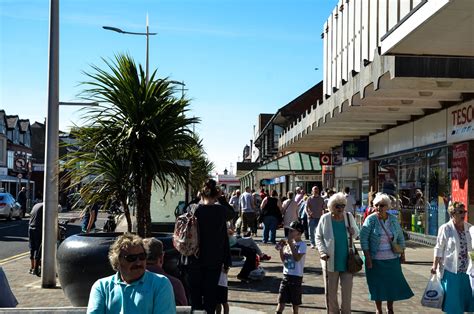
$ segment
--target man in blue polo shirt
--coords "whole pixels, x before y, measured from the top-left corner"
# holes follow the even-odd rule
[[[142,239],[136,235],[124,234],[117,239],[111,247],[109,253],[109,260],[113,269],[118,272],[114,275],[100,279],[95,282],[91,290],[88,304],[87,313],[158,313],[163,314],[176,313],[175,300],[171,284],[166,277],[146,271],[146,254]]]

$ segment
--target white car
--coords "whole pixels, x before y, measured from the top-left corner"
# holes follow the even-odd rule
[[[1,194],[0,192],[0,217],[6,218],[8,220],[12,220],[10,219],[15,218],[18,220],[22,219],[23,215],[20,204],[16,202],[15,198],[9,193],[2,192]]]

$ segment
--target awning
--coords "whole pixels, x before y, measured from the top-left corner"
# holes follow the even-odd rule
[[[0,175],[0,182],[7,182],[18,183],[18,182],[20,179],[21,183],[28,183],[28,181],[26,178],[18,179],[17,177],[5,175]],[[32,183],[34,183],[35,182],[30,180],[29,182]]]
[[[319,155],[315,154],[311,154],[296,152],[294,152],[267,163],[254,170],[257,171],[284,171],[299,172],[318,171],[322,170],[320,163]]]

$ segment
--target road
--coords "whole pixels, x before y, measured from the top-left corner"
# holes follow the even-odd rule
[[[23,220],[18,220],[7,221],[4,219],[0,219],[0,262],[5,259],[25,253],[29,251],[28,244],[28,218],[24,218]],[[80,220],[77,221],[68,225],[67,232],[67,236],[81,232],[80,224]],[[78,212],[70,212],[68,213],[59,213],[59,219],[66,219],[80,216]],[[102,228],[106,220],[107,213],[100,213],[96,224],[98,228]]]

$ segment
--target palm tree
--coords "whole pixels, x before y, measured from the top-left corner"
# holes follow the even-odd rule
[[[131,232],[132,225],[128,201],[132,187],[130,183],[127,179],[129,177],[127,156],[119,153],[123,150],[116,150],[112,143],[105,140],[100,141],[96,139],[97,129],[83,127],[74,129],[70,134],[75,138],[75,142],[69,146],[81,148],[78,150],[74,150],[66,154],[64,168],[68,170],[61,180],[69,182],[68,188],[74,190],[79,190],[81,195],[82,200],[85,200],[87,206],[97,203],[103,203],[105,208],[117,201],[122,205],[126,219],[128,231]]]
[[[99,103],[99,106],[87,108],[84,115],[87,132],[85,147],[76,153],[74,163],[82,161],[85,170],[89,169],[95,177],[88,186],[90,195],[99,192],[115,191],[115,195],[120,198],[122,203],[127,203],[131,190],[136,208],[138,234],[143,237],[151,236],[150,202],[153,183],[167,192],[171,182],[185,183],[188,176],[188,169],[180,165],[179,160],[184,159],[185,152],[194,148],[197,144],[191,128],[194,123],[198,123],[200,119],[185,117],[189,107],[189,99],[175,97],[176,86],[168,80],[156,78],[156,70],[152,74],[148,82],[141,66],[137,66],[129,55],[118,55],[113,62],[105,60],[106,70],[93,66],[93,73],[85,73],[90,80],[83,83],[87,87],[81,96],[85,99]],[[108,186],[104,186],[104,180],[108,182]]]
[[[205,182],[210,176],[211,172],[214,170],[215,166],[213,162],[209,160],[202,144],[202,142],[199,138],[197,134],[195,134],[196,145],[185,153],[184,158],[191,161],[190,178],[190,182],[189,182],[193,195],[196,195]]]

